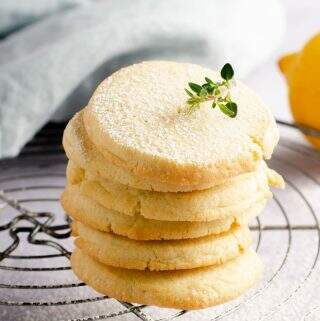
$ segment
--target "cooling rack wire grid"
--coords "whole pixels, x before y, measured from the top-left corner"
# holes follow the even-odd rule
[[[160,321],[176,319],[181,320],[227,320],[238,321],[265,320],[316,321],[320,312],[320,295],[318,290],[320,285],[319,261],[320,241],[320,154],[305,144],[296,128],[280,121],[281,139],[270,165],[284,176],[286,183],[286,190],[274,190],[274,196],[261,216],[250,223],[254,238],[254,246],[265,262],[266,268],[264,277],[257,287],[239,299],[223,305],[198,311],[180,311],[121,302],[96,293],[75,277],[70,268],[69,259],[72,248],[69,221],[59,203],[59,197],[65,185],[65,172],[66,160],[60,142],[64,125],[47,125],[23,151],[17,159],[0,161],[0,321],[28,321],[60,320],[85,321],[111,319],[118,320],[129,320]],[[314,130],[311,134],[318,135]]]

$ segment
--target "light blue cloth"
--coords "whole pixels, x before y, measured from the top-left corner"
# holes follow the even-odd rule
[[[101,80],[120,67],[143,60],[164,59],[193,62],[219,69],[225,62],[232,62],[237,77],[244,77],[271,54],[281,41],[284,29],[284,18],[283,9],[279,0],[196,0],[161,0],[156,1],[142,0],[109,0],[96,2],[81,2],[88,4],[50,15],[0,41],[0,157],[15,157],[28,140],[49,120],[61,121],[67,119],[86,104],[94,89]],[[78,2],[69,0],[70,4]]]
[[[77,5],[88,3],[91,0],[29,0],[25,1],[13,0],[1,0],[0,5],[0,38],[2,38],[13,32],[18,30],[47,16],[75,7]]]

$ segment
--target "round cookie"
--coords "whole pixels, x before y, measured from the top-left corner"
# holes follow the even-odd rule
[[[149,61],[123,68],[104,80],[97,88],[84,111],[83,118],[86,131],[92,142],[108,161],[137,177],[141,177],[147,180],[179,186],[195,185],[200,186],[212,186],[230,177],[255,170],[263,158],[269,158],[280,137],[273,116],[267,108],[253,92],[239,81],[234,81],[230,89],[232,99],[238,104],[238,116],[232,119],[217,110],[212,110],[210,101],[203,103],[200,109],[191,114],[179,113],[179,109],[186,105],[187,96],[184,90],[190,82],[202,83],[207,76],[215,81],[221,81],[220,74],[197,65],[162,61]]]
[[[181,206],[176,208],[169,203],[165,203],[165,199],[161,199],[155,202],[149,200],[142,202],[132,197],[122,198],[118,194],[113,195],[104,189],[98,182],[85,180],[80,183],[81,193],[109,209],[118,211],[124,214],[133,216],[137,214],[149,219],[168,221],[209,221],[226,218],[231,215],[237,216],[250,211],[255,204],[272,197],[272,193],[270,191],[257,193],[253,195],[248,199],[233,205],[218,207],[210,207],[206,208],[205,205],[199,209],[197,207],[191,208]],[[179,205],[184,205],[183,202],[179,202],[177,198],[176,203]],[[174,198],[171,203],[175,203]]]
[[[125,186],[130,186],[134,189],[139,189],[143,190],[167,192],[185,192],[198,190],[199,186],[194,185],[179,187],[168,184],[164,184],[152,182],[147,182],[124,171],[120,168],[107,161],[90,141],[88,138],[83,125],[82,116],[83,111],[75,115],[69,122],[64,132],[63,139],[63,145],[69,159],[77,166],[84,168],[93,176],[99,177],[100,180],[105,180],[115,182]],[[224,183],[230,186],[234,182],[238,182],[237,186],[244,180],[247,188],[258,188],[263,189],[267,185],[264,179],[267,175],[269,185],[276,187],[283,187],[283,181],[281,177],[268,168],[264,162],[258,166],[257,171],[240,175],[223,181],[215,185],[221,187]],[[241,193],[242,189],[238,188],[237,194]],[[236,189],[237,188],[233,188],[233,194]]]
[[[68,123],[64,131],[63,138],[63,146],[68,158],[74,161],[80,167],[88,169],[92,172],[96,172],[100,177],[139,189],[145,190],[165,192],[170,192],[189,191],[207,188],[205,184],[199,185],[194,184],[184,186],[145,180],[128,172],[106,160],[96,147],[91,143],[85,130],[82,119],[83,110],[82,111],[74,115]]]
[[[143,271],[126,269],[111,267],[98,262],[77,248],[72,254],[71,259],[71,265],[74,272],[80,279],[95,289],[95,290],[108,296],[123,301],[171,308],[184,309],[196,309],[208,307],[226,302],[239,296],[255,284],[262,274],[263,266],[261,260],[254,251],[248,250],[236,258],[220,265],[187,270],[165,271],[156,272],[152,271]]]
[[[279,186],[282,181],[281,176],[271,170],[263,163],[260,169],[256,172],[241,175],[229,180],[222,184],[205,190],[190,192],[178,193],[145,191],[133,188],[101,178],[87,170],[81,170],[74,162],[69,161],[67,168],[67,174],[68,182],[72,184],[72,182],[81,183],[82,192],[89,196],[93,193],[98,197],[98,193],[105,200],[101,203],[107,207],[125,214],[132,215],[139,211],[142,216],[149,217],[153,216],[156,220],[165,213],[172,218],[184,213],[184,217],[210,217],[216,208],[220,208],[244,202],[252,199],[252,195],[257,198],[271,196],[268,183],[271,175],[273,184]]]
[[[103,264],[111,266],[132,269],[156,271],[169,270],[190,269],[212,265],[221,264],[236,257],[249,247],[252,241],[250,232],[248,226],[236,226],[224,233],[216,235],[211,235],[199,238],[183,240],[151,241],[137,241],[111,233],[101,232],[79,222],[73,222],[76,226],[76,231],[79,237],[75,241],[76,246],[84,252]]]
[[[160,221],[146,219],[140,215],[130,216],[114,211],[105,208],[79,192],[81,191],[77,185],[69,185],[63,193],[61,197],[61,202],[64,209],[72,218],[95,229],[106,232],[112,232],[136,240],[168,240],[197,238],[212,234],[218,234],[228,230],[235,225],[247,224],[249,219],[255,216],[264,208],[266,201],[255,205],[251,211],[238,216],[230,216],[224,219],[207,222]]]

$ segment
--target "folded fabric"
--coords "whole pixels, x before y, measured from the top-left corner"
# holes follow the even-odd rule
[[[68,118],[85,105],[97,84],[116,69],[135,62],[152,59],[168,59],[193,62],[219,69],[227,60],[232,63],[236,71],[236,77],[244,77],[269,55],[280,42],[284,29],[284,20],[282,7],[278,0],[262,0],[258,2],[253,0],[224,1],[212,0],[187,1],[183,0],[166,0],[150,2],[146,0],[123,1],[111,0],[77,7],[44,19],[8,37],[0,43],[0,158],[16,156],[27,141],[49,120],[61,121]]]
[[[28,25],[49,15],[59,12],[63,10],[68,9],[80,4],[84,4],[91,0],[45,0],[47,1],[39,0],[30,0],[26,1],[10,0],[1,0],[0,9],[0,38],[4,37],[15,31],[16,31]]]

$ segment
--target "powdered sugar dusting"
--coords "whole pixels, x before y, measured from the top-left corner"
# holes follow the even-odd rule
[[[232,98],[238,105],[239,112],[237,118],[231,119],[216,110],[212,110],[209,103],[202,104],[200,109],[191,115],[179,114],[178,110],[180,106],[185,106],[187,97],[184,91],[190,81],[199,83],[203,83],[205,75],[215,80],[220,80],[219,73],[194,65],[169,62],[153,61],[138,64],[122,69],[106,80],[100,85],[89,102],[90,115],[94,118],[94,125],[100,128],[103,137],[98,140],[100,144],[106,142],[104,147],[117,154],[120,149],[128,150],[152,157],[157,157],[183,164],[210,164],[223,161],[257,148],[256,142],[252,142],[252,137],[257,137],[256,141],[264,142],[264,137],[273,120],[268,111],[258,98],[247,88],[239,82],[235,82],[231,92]],[[261,150],[271,148],[260,144]],[[95,137],[90,138],[95,141]]]

